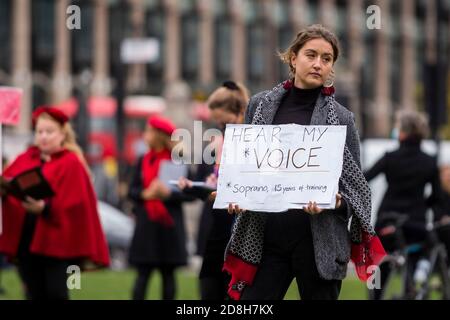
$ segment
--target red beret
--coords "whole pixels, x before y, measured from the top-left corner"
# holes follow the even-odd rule
[[[33,111],[32,116],[32,121],[33,127],[35,127],[38,117],[43,113],[45,113],[49,115],[58,122],[62,125],[64,124],[69,120],[66,114],[60,110],[56,108],[47,106],[40,106]]]
[[[160,130],[169,135],[170,135],[175,131],[176,127],[169,119],[159,116],[153,116],[148,119],[148,125],[156,129]]]

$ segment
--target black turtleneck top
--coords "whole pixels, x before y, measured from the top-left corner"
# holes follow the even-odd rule
[[[320,87],[313,89],[301,89],[293,86],[283,98],[273,120],[273,124],[288,124],[292,123],[302,125],[309,125],[311,120],[315,104],[322,87]]]

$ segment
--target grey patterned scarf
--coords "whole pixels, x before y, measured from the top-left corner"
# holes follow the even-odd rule
[[[363,233],[370,236],[374,236],[375,232],[371,222],[371,194],[369,186],[360,168],[354,160],[352,155],[347,146],[345,145],[343,158],[343,168],[339,183],[340,187],[340,193],[352,210],[353,213],[350,230],[352,243],[358,244],[365,240]],[[232,231],[232,235],[226,251],[226,265],[229,254],[247,263],[256,267],[260,262],[262,257],[264,238],[264,231],[267,214],[259,212],[246,212],[238,215]],[[326,124],[331,125],[339,125],[339,120],[336,113],[334,105],[335,101],[333,91],[326,97],[328,110]],[[262,111],[262,104],[259,104],[256,109],[252,120],[252,124],[261,125],[266,125]],[[234,290],[242,291],[247,281],[243,281],[239,279],[235,279]],[[317,101],[315,108],[318,108]]]

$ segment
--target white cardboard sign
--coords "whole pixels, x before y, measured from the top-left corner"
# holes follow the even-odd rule
[[[217,192],[214,208],[227,208],[229,203],[234,203],[247,210],[266,212],[280,212],[296,208],[301,208],[310,201],[314,201],[322,208],[331,209],[335,207],[335,197],[338,190],[338,183],[342,171],[343,155],[346,137],[346,126],[304,126],[293,124],[285,125],[227,125],[226,129],[218,179]]]

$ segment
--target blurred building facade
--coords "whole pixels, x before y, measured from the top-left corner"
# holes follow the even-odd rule
[[[253,93],[270,88],[288,77],[288,68],[279,61],[275,52],[285,49],[301,27],[314,23],[321,23],[335,31],[341,41],[342,53],[336,65],[338,99],[355,113],[358,126],[366,137],[388,137],[391,129],[394,111],[401,107],[425,110],[425,65],[437,60],[444,61],[444,80],[449,80],[448,64],[450,53],[450,0],[247,0],[0,0],[0,85],[12,85],[22,87],[25,93],[19,132],[30,131],[30,118],[32,109],[41,104],[62,102],[80,91],[95,96],[113,96],[140,93],[172,98],[183,92],[191,98],[202,99],[215,87],[229,78],[247,84]],[[157,61],[147,64],[124,65],[120,60],[120,46],[122,39],[130,37],[150,37],[158,40],[160,51]],[[65,26],[69,15],[66,9],[71,5],[79,5],[81,16],[81,30],[70,30]],[[373,4],[380,9],[381,29],[369,29],[367,23],[373,12],[367,10]],[[172,113],[184,114],[181,109],[174,109]]]

